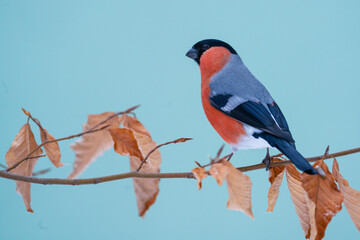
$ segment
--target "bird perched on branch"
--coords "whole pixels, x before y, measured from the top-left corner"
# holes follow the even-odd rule
[[[186,54],[186,56],[196,61],[200,67],[201,75],[201,94],[202,104],[206,115],[210,123],[222,138],[231,146],[233,153],[240,149],[246,149],[265,148],[272,147],[276,148],[289,158],[297,168],[309,174],[319,174],[300,153],[295,149],[295,142],[291,134],[287,123],[280,109],[265,87],[250,72],[234,49],[228,44],[222,41],[213,39],[206,39],[195,44]],[[265,160],[268,169],[270,162],[270,158],[268,150]]]

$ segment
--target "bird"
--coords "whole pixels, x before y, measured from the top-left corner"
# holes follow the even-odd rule
[[[309,163],[296,149],[294,140],[291,133],[287,122],[282,112],[277,104],[263,84],[251,73],[235,50],[227,43],[223,41],[215,39],[206,39],[196,43],[192,47],[185,55],[192,59],[199,65],[201,76],[201,98],[203,109],[208,120],[216,131],[231,148],[233,153],[241,149],[250,149],[267,148],[267,153],[264,159],[268,170],[270,163],[269,147],[276,148],[281,152],[300,170],[308,174],[314,175],[319,173]]]

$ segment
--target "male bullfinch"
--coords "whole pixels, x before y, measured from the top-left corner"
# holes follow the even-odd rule
[[[276,148],[288,157],[297,168],[309,174],[319,174],[300,153],[295,149],[295,142],[291,134],[287,123],[280,109],[265,87],[250,72],[234,49],[228,44],[222,41],[213,39],[206,39],[195,44],[186,54],[186,56],[196,61],[200,67],[201,75],[201,94],[202,104],[206,115],[210,123],[218,133],[231,147],[234,153],[239,149],[246,149],[265,148],[272,147]]]

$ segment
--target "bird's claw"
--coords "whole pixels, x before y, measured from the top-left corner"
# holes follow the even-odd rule
[[[267,148],[267,152],[265,157],[262,161],[262,164],[263,162],[266,166],[266,170],[267,172],[270,168],[271,158],[269,152],[269,148]]]

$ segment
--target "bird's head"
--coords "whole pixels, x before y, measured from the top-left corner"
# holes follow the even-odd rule
[[[204,54],[205,53],[210,52],[215,49],[226,50],[232,54],[237,54],[235,50],[227,43],[219,40],[213,39],[206,39],[196,43],[186,54],[186,56],[194,60],[199,64],[201,59]]]

